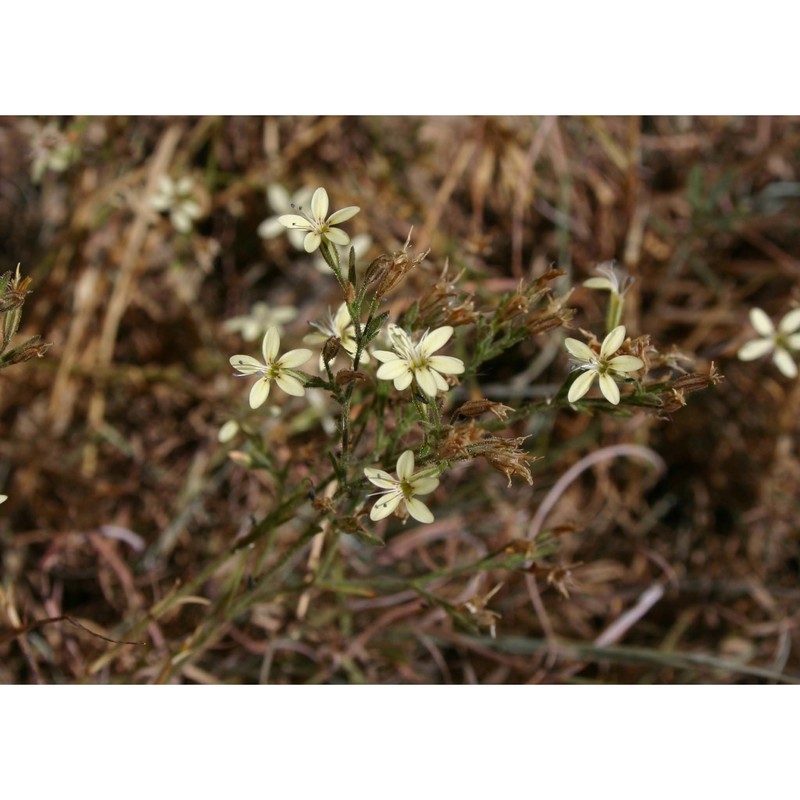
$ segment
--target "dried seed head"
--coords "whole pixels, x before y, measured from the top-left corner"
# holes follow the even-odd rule
[[[475,455],[479,455],[486,459],[489,464],[507,477],[509,488],[513,474],[524,478],[528,484],[532,485],[533,481],[531,473],[527,465],[540,458],[520,449],[527,437],[505,439],[498,437],[491,437],[481,442],[479,447],[475,449]]]
[[[481,454],[491,466],[505,475],[508,481],[508,487],[512,486],[512,475],[517,475],[525,479],[529,485],[533,484],[532,475],[525,463],[536,459],[527,454],[518,452],[501,452],[491,451]]]
[[[531,335],[537,335],[546,332],[555,328],[564,326],[568,321],[572,319],[575,313],[573,309],[566,308],[553,312],[549,311],[529,318],[525,322],[525,327]]]
[[[374,282],[378,283],[375,295],[379,300],[394,289],[405,277],[410,270],[422,263],[431,249],[415,256],[409,255],[408,249],[410,245],[411,231],[406,242],[401,250],[379,256],[370,263],[365,274],[365,280],[368,285]]]
[[[497,314],[498,321],[503,322],[509,321],[523,314],[527,313],[530,301],[526,294],[524,283],[521,281],[517,289],[499,308]]]
[[[35,357],[42,358],[52,343],[44,343],[40,336],[34,336],[19,347],[10,352],[5,361],[6,366],[27,361]]]
[[[681,389],[669,388],[661,397],[661,409],[666,413],[673,413],[686,405],[684,393]]]
[[[314,509],[321,513],[331,513],[336,509],[330,497],[320,495],[316,495],[312,501],[312,505]]]
[[[461,292],[456,285],[462,276],[463,272],[451,279],[448,274],[449,265],[446,261],[441,274],[431,290],[427,292],[419,301],[419,326],[433,328],[448,325],[454,327],[476,323],[479,316],[475,310],[472,296]]]
[[[440,460],[461,459],[469,459],[474,457],[467,448],[482,439],[484,433],[472,420],[468,423],[447,428],[447,434],[439,447],[438,456]]]
[[[718,385],[724,378],[712,361],[708,373],[690,373],[679,378],[672,384],[672,388],[680,391],[684,393],[690,393],[704,389],[711,385]]]
[[[468,401],[461,406],[455,411],[454,416],[469,417],[476,417],[488,411],[501,420],[506,420],[508,412],[514,412],[513,408],[504,405],[490,400],[482,398]]]

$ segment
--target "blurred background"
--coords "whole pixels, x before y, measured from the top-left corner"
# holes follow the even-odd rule
[[[267,319],[282,325],[287,346],[298,347],[308,325],[341,300],[331,273],[276,227],[274,218],[324,185],[334,209],[357,204],[362,212],[348,223],[360,264],[403,245],[411,228],[414,250],[432,249],[426,265],[391,303],[400,311],[448,266],[481,308],[552,266],[565,270],[560,291],[573,287],[574,327],[603,333],[603,297],[580,286],[597,265],[613,259],[634,278],[623,319],[631,336],[647,335],[689,372],[719,368],[725,380],[690,396],[675,413],[579,414],[567,410],[519,425],[538,454],[533,486],[470,470],[457,474],[450,504],[427,539],[401,526],[371,558],[388,571],[409,563],[452,564],[466,549],[489,554],[516,541],[557,479],[587,454],[620,444],[635,444],[660,456],[665,469],[628,457],[603,459],[569,486],[548,515],[547,528],[560,530],[555,551],[540,565],[535,599],[523,572],[489,571],[479,589],[496,616],[496,638],[474,635],[429,601],[392,595],[355,599],[324,593],[300,613],[297,594],[274,599],[219,627],[214,638],[168,680],[186,682],[690,682],[765,682],[800,679],[798,380],[785,377],[768,358],[742,363],[735,353],[754,333],[747,317],[758,306],[776,322],[800,303],[800,126],[794,117],[386,117],[20,118],[0,119],[0,267],[32,278],[18,339],[39,334],[52,345],[45,355],[0,371],[0,528],[0,682],[154,682],[203,622],[203,603],[187,604],[149,629],[148,648],[117,647],[66,621],[35,625],[18,637],[11,629],[66,615],[106,637],[125,639],[126,621],[142,616],[179,583],[205,575],[202,596],[216,596],[231,566],[203,573],[271,504],[262,478],[232,462],[218,432],[227,421],[247,419],[245,383],[232,380],[228,357],[239,352],[257,355]],[[524,343],[487,366],[479,380],[485,396],[508,404],[556,393],[566,376],[567,358],[559,337]],[[326,423],[324,402],[292,428],[282,424],[280,404],[266,414],[277,458],[299,457],[319,443],[309,432]],[[468,513],[458,504],[478,486],[483,501]]]

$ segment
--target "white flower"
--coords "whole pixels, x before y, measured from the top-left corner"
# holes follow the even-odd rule
[[[438,469],[435,467],[424,469],[414,475],[414,451],[407,450],[398,458],[396,470],[398,478],[394,478],[383,470],[372,468],[364,468],[364,474],[371,482],[385,491],[374,493],[381,496],[371,510],[370,519],[377,521],[390,515],[402,500],[408,513],[419,522],[426,523],[433,522],[434,516],[424,503],[416,499],[414,495],[424,495],[432,492],[439,486],[439,479],[432,474]]]
[[[739,350],[737,355],[740,360],[747,361],[754,360],[773,351],[772,361],[787,378],[795,378],[799,370],[788,351],[800,349],[800,308],[793,309],[784,316],[776,328],[764,311],[758,308],[753,308],[749,315],[752,326],[762,337],[746,343]]]
[[[359,257],[363,256],[369,249],[372,243],[372,237],[368,234],[358,234],[351,239],[350,245],[355,251],[356,265],[358,269]],[[313,263],[317,270],[324,274],[330,275],[333,271],[320,253],[315,258]],[[349,264],[349,248],[348,246],[346,256],[341,259],[341,267],[346,274]],[[297,231],[290,231],[289,234],[296,233],[301,233]]]
[[[623,296],[628,290],[633,282],[633,278],[627,274],[622,270],[616,271],[614,261],[602,263],[595,268],[596,272],[600,273],[603,277],[591,278],[583,282],[583,286],[588,288],[606,290],[619,297]]]
[[[279,358],[276,358],[280,344],[279,335],[276,328],[272,327],[265,334],[262,345],[263,364],[248,355],[235,355],[230,358],[230,364],[239,371],[239,376],[261,375],[260,379],[253,385],[249,397],[250,408],[257,408],[265,402],[269,394],[271,381],[274,380],[283,391],[293,396],[303,396],[306,388],[291,371],[305,363],[313,356],[309,349],[298,349],[289,351]]]
[[[346,303],[341,303],[334,318],[329,307],[326,318],[319,322],[308,323],[320,332],[306,335],[303,340],[307,344],[318,346],[324,345],[327,340],[332,337],[338,340],[341,348],[346,352],[351,359],[355,356],[357,345],[354,335],[355,331],[353,322]],[[359,363],[365,363],[369,361],[369,356],[366,351],[362,351]],[[324,359],[320,354],[319,365],[320,371],[324,370]]]
[[[191,231],[194,221],[202,216],[201,206],[194,196],[194,180],[187,175],[175,182],[168,176],[162,175],[159,180],[159,185],[157,191],[150,199],[151,206],[156,210],[161,212],[168,211],[172,225],[178,232],[186,234]]]
[[[309,188],[303,187],[290,196],[287,190],[279,184],[273,183],[267,186],[267,198],[270,208],[277,214],[264,220],[259,226],[257,230],[259,236],[265,239],[273,239],[285,231],[285,226],[280,223],[280,216],[294,208],[304,206],[310,201],[312,193]],[[303,244],[306,234],[302,230],[290,229],[287,234],[291,244],[298,250],[304,250]]]
[[[450,326],[444,326],[425,333],[417,344],[413,343],[407,333],[397,325],[391,324],[389,328],[389,336],[394,352],[378,350],[372,353],[382,363],[376,374],[379,379],[392,380],[396,389],[401,390],[407,388],[414,379],[420,388],[427,396],[436,397],[437,391],[446,392],[450,386],[441,374],[458,375],[465,371],[464,363],[458,358],[446,356],[434,356],[433,353],[443,347],[452,336],[454,329]]]
[[[32,135],[30,144],[32,159],[31,172],[34,183],[38,183],[47,169],[57,172],[63,172],[75,161],[78,155],[78,150],[64,133],[59,130],[55,124],[49,123],[42,127],[33,122],[32,127]]]
[[[334,244],[344,246],[348,244],[350,240],[348,235],[334,226],[355,216],[361,209],[356,206],[350,206],[335,212],[326,218],[329,205],[328,195],[325,189],[321,187],[315,191],[311,201],[311,215],[307,215],[301,207],[297,209],[304,215],[292,214],[279,216],[278,221],[285,227],[307,232],[304,239],[304,247],[308,254],[318,249],[323,239]]]
[[[0,495],[0,505],[8,499],[8,496],[3,494],[4,495]]]
[[[297,317],[297,310],[290,306],[280,306],[272,308],[262,302],[257,302],[251,307],[250,314],[234,317],[226,321],[223,326],[225,330],[232,332],[240,331],[243,339],[247,341],[254,341],[264,334],[271,327],[275,327],[279,335],[283,335],[283,324],[291,321]]]
[[[599,377],[599,384],[602,394],[610,403],[617,405],[620,400],[619,389],[614,380],[614,375],[623,375],[637,370],[644,366],[643,361],[637,357],[626,355],[613,356],[623,343],[626,333],[624,326],[617,326],[605,337],[598,355],[584,343],[572,338],[565,339],[565,347],[577,362],[577,369],[584,372],[573,382],[568,394],[568,401],[572,403],[584,396],[589,390],[596,376]]]

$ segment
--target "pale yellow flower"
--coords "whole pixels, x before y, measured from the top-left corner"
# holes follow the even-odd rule
[[[302,207],[310,201],[312,194],[311,189],[303,187],[290,196],[287,190],[281,185],[277,183],[272,183],[267,186],[267,199],[270,207],[276,214],[267,218],[260,224],[257,230],[259,236],[265,239],[272,239],[285,232],[285,226],[280,223],[280,216],[285,214],[293,208]],[[292,245],[299,250],[304,250],[305,233],[301,230],[288,230],[288,237]]]
[[[319,332],[306,335],[303,339],[304,343],[316,346],[322,346],[332,337],[338,340],[341,349],[345,351],[350,358],[354,358],[357,348],[354,325],[346,303],[342,303],[334,316],[333,316],[329,307],[326,318],[319,322],[309,322]],[[365,363],[369,361],[369,356],[366,351],[362,351],[359,363]],[[324,370],[324,359],[320,354],[319,365],[320,371]]]
[[[446,392],[450,386],[442,375],[458,375],[465,371],[464,363],[458,358],[433,354],[447,343],[454,331],[453,327],[445,326],[426,332],[415,345],[406,332],[397,325],[391,324],[389,328],[389,339],[394,351],[373,351],[374,357],[383,363],[377,372],[377,378],[385,380],[392,380],[396,389],[403,390],[415,381],[424,394],[430,397],[435,397],[437,392]]]
[[[3,494],[1,495],[0,496],[0,505],[8,499],[8,496]]]
[[[594,289],[607,290],[619,297],[623,296],[628,290],[633,282],[633,278],[620,269],[615,268],[615,263],[611,261],[599,265],[595,268],[595,272],[599,273],[602,277],[597,277],[588,279],[583,282],[583,286]]]
[[[302,207],[296,209],[303,215],[295,214],[283,215],[279,217],[279,223],[288,228],[307,232],[304,241],[304,249],[309,253],[316,251],[323,240],[337,245],[346,246],[350,241],[349,236],[334,226],[355,216],[361,209],[356,206],[350,206],[335,212],[326,218],[329,205],[328,195],[325,189],[321,187],[315,191],[311,201],[311,215],[307,214]]]
[[[644,366],[643,361],[637,357],[626,355],[613,356],[623,343],[626,333],[624,326],[616,326],[605,338],[598,353],[596,353],[584,343],[572,338],[565,339],[566,348],[576,361],[578,369],[584,372],[573,382],[568,394],[568,401],[572,403],[584,396],[589,390],[595,378],[598,377],[601,392],[610,403],[617,405],[620,400],[620,392],[614,378],[638,370]]]
[[[738,359],[745,361],[754,360],[772,352],[772,361],[786,378],[795,378],[799,372],[789,350],[800,350],[800,308],[794,309],[786,314],[776,328],[764,311],[758,308],[750,310],[750,321],[753,327],[762,337],[746,343],[738,351]]]
[[[439,479],[432,474],[437,471],[437,467],[430,467],[414,474],[414,451],[406,450],[399,458],[396,465],[397,479],[381,469],[365,468],[364,473],[370,482],[384,491],[375,493],[381,496],[370,511],[370,519],[377,521],[390,515],[402,501],[408,514],[418,521],[424,523],[434,522],[434,516],[428,507],[414,496],[430,494],[439,486]]]
[[[31,172],[34,183],[39,183],[45,171],[63,172],[78,158],[78,150],[67,135],[60,131],[55,124],[49,123],[42,127],[33,121],[30,127],[32,134],[30,145],[32,159]]]
[[[262,345],[264,364],[247,355],[235,355],[230,358],[230,364],[239,371],[239,376],[262,375],[252,388],[249,397],[250,408],[257,408],[265,402],[269,394],[271,382],[274,380],[283,391],[294,396],[303,396],[306,389],[297,376],[292,373],[294,369],[307,362],[313,356],[309,349],[298,349],[289,351],[277,359],[280,343],[279,335],[276,328],[272,327],[265,334]]]
[[[283,332],[283,324],[287,323],[296,318],[298,312],[294,307],[288,306],[271,307],[262,302],[255,302],[251,308],[249,315],[245,315],[234,317],[226,321],[223,326],[225,330],[233,332],[239,331],[243,339],[247,341],[254,341],[263,335],[271,327],[275,327],[281,336]]]
[[[199,219],[202,215],[201,207],[194,195],[194,180],[188,176],[184,176],[176,182],[166,175],[161,175],[156,193],[150,199],[151,206],[156,210],[162,212],[169,212],[171,223],[178,232],[186,234],[191,231],[194,220]]]

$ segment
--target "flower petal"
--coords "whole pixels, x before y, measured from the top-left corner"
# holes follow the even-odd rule
[[[277,362],[282,368],[292,369],[300,366],[306,363],[313,355],[312,351],[307,349],[295,349],[286,352]]]
[[[579,360],[588,362],[592,361],[596,358],[596,354],[585,343],[573,338],[569,337],[564,340],[565,347],[572,356]]]
[[[276,376],[275,380],[279,387],[286,393],[293,396],[305,396],[305,387],[298,379],[290,375],[281,373]]]
[[[613,292],[613,287],[609,279],[600,277],[596,277],[588,279],[583,282],[584,287],[595,289],[612,290]]]
[[[269,364],[273,362],[279,350],[280,340],[278,332],[276,327],[270,326],[266,332],[262,344],[262,353],[264,358],[265,364]]]
[[[330,241],[340,246],[346,246],[350,241],[350,237],[343,231],[337,228],[328,228],[324,235]]]
[[[250,356],[244,355],[234,355],[229,360],[230,364],[242,374],[251,374],[257,372],[263,372],[266,366]]]
[[[454,375],[461,374],[465,371],[465,366],[462,360],[454,357],[434,355],[428,359],[429,367],[441,373]]]
[[[377,521],[390,515],[397,507],[403,496],[399,490],[385,495],[378,500],[373,507],[370,513],[370,520]]]
[[[352,319],[346,303],[342,303],[338,309],[334,318],[334,325],[340,336],[345,332],[347,328],[353,325]]]
[[[312,197],[311,204],[312,216],[317,220],[324,220],[327,214],[329,203],[328,195],[325,189],[321,187],[317,188]]]
[[[397,359],[383,364],[378,368],[376,375],[378,379],[385,380],[393,380],[407,373],[411,376],[411,372],[406,361],[401,359]]]
[[[571,403],[576,401],[582,397],[587,393],[593,382],[596,374],[595,370],[586,370],[574,381],[570,388],[567,400]]]
[[[309,230],[311,227],[309,222],[303,216],[292,214],[288,214],[286,215],[282,215],[277,218],[279,223],[285,227],[294,229]]]
[[[788,352],[782,348],[776,348],[773,358],[773,362],[782,373],[782,374],[788,378],[793,378],[797,376],[798,370],[795,363]]]
[[[440,482],[438,478],[423,475],[421,477],[417,478],[412,477],[410,481],[413,488],[413,495],[424,495],[433,492],[438,486]]]
[[[424,356],[428,356],[443,347],[452,336],[454,331],[453,327],[449,326],[443,326],[425,334],[420,341],[418,347],[419,352]]]
[[[265,377],[256,382],[251,389],[249,396],[249,403],[252,409],[260,407],[266,400],[270,391],[270,381]]]
[[[749,361],[757,359],[770,352],[773,348],[773,342],[771,338],[753,340],[744,344],[738,351],[737,356],[741,361]]]
[[[443,392],[447,392],[450,388],[450,386],[443,376],[435,370],[431,369],[429,371],[434,380],[437,387],[438,391]]]
[[[796,333],[798,334],[793,334],[787,337],[786,342],[789,349],[794,350],[800,350],[800,333]]]
[[[410,369],[408,371],[394,379],[394,386],[396,390],[401,391],[405,390],[411,383],[413,379],[413,374]]]
[[[388,473],[382,470],[375,468],[364,468],[363,472],[370,482],[379,487],[388,489],[396,487],[398,482]]]
[[[397,462],[397,470],[398,479],[401,481],[409,480],[413,476],[414,470],[414,454],[412,450],[407,450],[402,453]]]
[[[614,328],[605,338],[601,346],[600,356],[606,358],[616,352],[622,344],[625,338],[626,332],[625,326],[620,325]]]
[[[274,238],[283,233],[284,227],[276,217],[271,217],[264,220],[258,227],[257,232],[260,237],[266,239]]]
[[[353,217],[360,211],[360,207],[354,206],[348,206],[335,212],[329,217],[327,221],[329,225],[337,225]]]
[[[287,208],[291,207],[291,199],[289,193],[281,184],[276,183],[272,183],[267,186],[266,191],[267,199],[270,206],[274,211],[279,212]]]
[[[771,320],[764,311],[759,308],[754,308],[750,310],[749,316],[751,324],[758,334],[764,337],[772,337],[775,331],[774,325]]]
[[[430,370],[425,366],[414,371],[414,376],[418,385],[427,396],[431,397],[435,397],[437,393],[437,385]]]
[[[185,200],[181,206],[182,211],[191,218],[198,219],[202,213],[199,203],[193,200]]]
[[[372,355],[380,362],[387,362],[398,361],[402,360],[396,353],[389,351],[380,350],[372,351]]]
[[[777,327],[780,332],[785,334],[792,333],[800,329],[800,308],[796,308],[785,315]]]
[[[632,372],[642,368],[644,366],[644,362],[638,357],[623,355],[610,359],[608,363],[610,368],[616,372]]]
[[[306,252],[311,253],[315,251],[319,248],[321,241],[321,235],[314,231],[310,231],[305,237],[303,245]]]
[[[178,232],[185,234],[191,231],[192,227],[192,222],[190,216],[181,208],[177,208],[172,211],[170,215],[170,219],[173,225]]]
[[[599,375],[599,383],[600,389],[605,398],[613,405],[617,405],[620,400],[620,393],[617,385],[610,375],[606,374]]]
[[[405,506],[409,514],[418,521],[424,523],[430,523],[434,521],[434,516],[427,506],[421,501],[413,497],[405,499]]]

